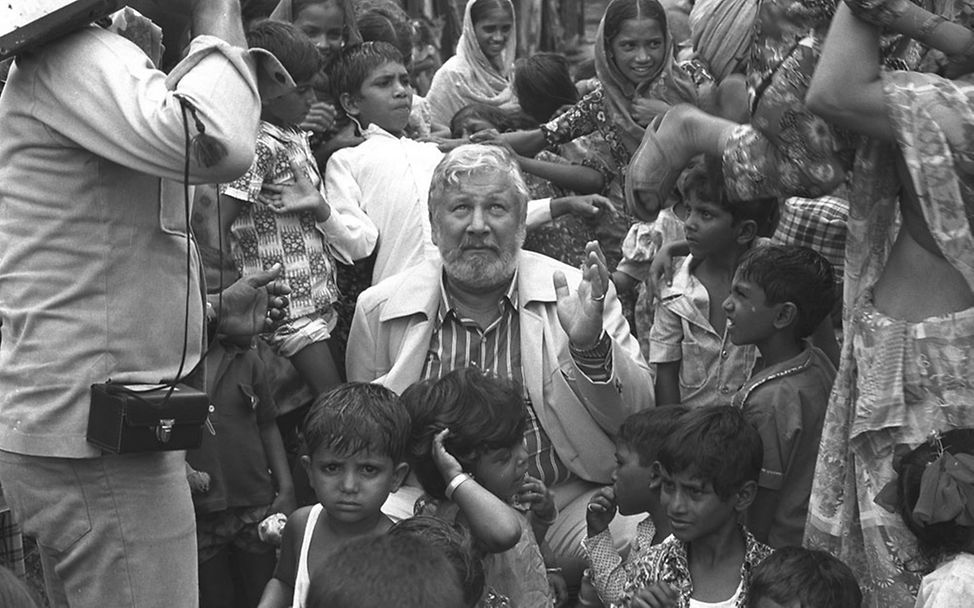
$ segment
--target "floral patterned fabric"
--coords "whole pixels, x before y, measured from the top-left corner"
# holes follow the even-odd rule
[[[688,561],[687,544],[671,536],[661,543],[650,548],[645,557],[630,566],[630,570],[634,573],[631,579],[626,585],[626,599],[621,602],[612,604],[613,608],[629,606],[633,592],[641,588],[662,581],[679,590],[678,608],[688,608],[693,591],[693,584]],[[741,592],[737,598],[736,608],[745,608],[748,604],[749,579],[754,568],[772,553],[772,549],[756,540],[750,532],[741,526],[740,530],[746,540],[745,556],[741,566]]]
[[[238,271],[244,275],[269,268],[276,263],[284,265],[283,277],[291,289],[286,320],[315,316],[327,318],[333,315],[332,307],[339,296],[336,282],[334,261],[322,232],[318,227],[313,212],[277,214],[257,200],[264,183],[284,183],[294,178],[290,164],[293,159],[304,166],[313,186],[321,188],[321,179],[309,147],[307,134],[297,129],[284,129],[261,120],[254,162],[244,175],[230,183],[220,185],[220,192],[247,203],[231,226],[231,252]]]
[[[919,580],[915,540],[898,515],[889,513],[872,502],[881,488],[893,479],[892,460],[897,446],[915,447],[935,431],[974,426],[974,308],[913,323],[884,316],[873,307],[871,289],[886,264],[899,221],[897,201],[901,186],[894,166],[897,149],[880,142],[866,142],[858,152],[854,172],[846,248],[844,321],[846,330],[839,371],[825,421],[806,528],[805,545],[834,553],[856,572],[865,596],[864,607],[912,607]],[[974,288],[974,239],[970,226],[974,211],[974,77],[951,81],[931,75],[893,71],[883,77],[890,121],[897,133],[898,147],[910,174],[927,226],[947,261],[963,275],[968,285]]]

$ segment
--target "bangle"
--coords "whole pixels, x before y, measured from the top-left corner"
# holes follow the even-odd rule
[[[452,496],[461,485],[466,482],[472,480],[471,476],[462,472],[452,478],[448,484],[444,492],[445,496],[448,500],[452,500]]]

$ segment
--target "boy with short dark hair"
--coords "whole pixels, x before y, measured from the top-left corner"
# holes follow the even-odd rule
[[[296,510],[285,525],[280,556],[274,575],[265,590],[259,607],[266,608],[305,605],[311,572],[319,571],[328,554],[337,545],[352,538],[386,532],[394,523],[380,511],[390,493],[396,491],[409,470],[405,458],[411,425],[409,416],[399,403],[395,393],[377,384],[346,383],[321,396],[312,406],[304,423],[304,435],[308,452],[301,459],[319,503]]]
[[[771,549],[758,541],[737,521],[754,500],[763,452],[760,436],[737,409],[729,406],[715,406],[694,409],[682,416],[677,429],[666,438],[659,451],[661,486],[660,499],[672,529],[672,536],[653,548],[633,566],[626,587],[627,599],[615,605],[631,605],[633,597],[653,608],[695,608],[699,606],[726,608],[747,606],[751,570],[771,553]]]
[[[751,592],[748,608],[861,608],[862,594],[854,574],[848,566],[826,552],[795,547],[787,547],[777,550],[754,569],[751,579]]]
[[[688,213],[684,225],[689,254],[677,268],[671,285],[662,288],[650,337],[650,363],[657,364],[656,401],[659,405],[681,404],[692,407],[725,403],[750,375],[757,356],[754,346],[737,347],[730,342],[726,333],[726,319],[721,304],[729,292],[733,275],[739,259],[765,230],[777,204],[773,198],[730,202],[724,190],[720,168],[712,158],[692,169],[684,184],[685,203]]]
[[[330,203],[337,212],[364,211],[375,225],[381,237],[372,278],[372,284],[424,260],[428,254],[439,255],[432,242],[427,201],[433,171],[444,155],[435,143],[410,140],[404,133],[409,117],[413,94],[408,71],[398,50],[387,42],[366,42],[345,48],[332,66],[331,81],[334,97],[356,125],[365,141],[356,146],[340,149],[329,158],[325,171],[325,190]],[[371,251],[375,244],[373,240],[368,246]]]
[[[757,429],[763,439],[764,455],[758,493],[748,515],[748,523],[755,536],[775,548],[801,544],[824,417],[836,372],[828,357],[806,340],[831,311],[836,297],[832,266],[824,257],[808,248],[791,246],[769,245],[753,249],[743,256],[735,274],[730,294],[724,302],[730,340],[737,345],[755,345],[761,356],[757,371],[733,397],[732,402]]]
[[[616,467],[613,473],[613,486],[600,489],[591,499],[587,509],[587,522],[588,536],[581,542],[590,563],[588,572],[592,584],[602,602],[606,604],[623,600],[628,566],[638,561],[655,544],[660,542],[669,535],[669,525],[660,502],[660,476],[657,464],[657,454],[660,444],[677,427],[679,419],[688,409],[681,406],[666,406],[646,410],[632,415],[624,420],[615,438],[616,450]],[[629,555],[624,564],[608,527],[617,510],[622,515],[648,514],[637,526],[635,539],[631,541]]]

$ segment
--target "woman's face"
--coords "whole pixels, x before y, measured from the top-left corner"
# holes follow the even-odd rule
[[[342,9],[335,0],[329,0],[325,2],[309,5],[299,12],[294,18],[293,25],[305,33],[322,53],[326,55],[333,55],[342,49],[343,41],[343,34],[345,22],[344,14]]]
[[[664,31],[657,20],[648,17],[624,20],[618,34],[611,40],[610,49],[613,60],[619,71],[634,84],[639,84],[651,79],[657,75],[666,55],[666,40]]]
[[[481,20],[474,24],[474,29],[479,46],[487,58],[492,61],[501,55],[505,48],[513,28],[513,20],[507,11],[497,8],[489,11]]]

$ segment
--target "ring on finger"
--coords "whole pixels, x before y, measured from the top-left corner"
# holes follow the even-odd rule
[[[592,297],[591,300],[595,302],[600,302],[604,301],[605,298],[605,294],[601,294],[603,295],[596,297]]]

